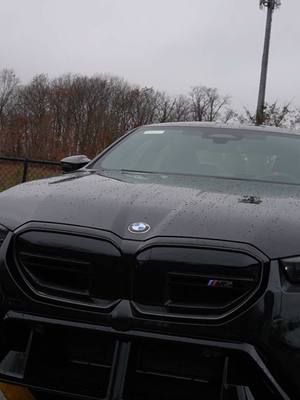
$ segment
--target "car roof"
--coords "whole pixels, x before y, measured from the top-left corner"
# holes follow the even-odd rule
[[[212,122],[207,122],[190,121],[186,122],[174,122],[158,123],[147,125],[142,126],[145,127],[193,127],[212,128],[236,130],[240,130],[249,131],[249,130],[262,133],[268,133],[287,134],[299,136],[300,132],[295,131],[295,130],[264,125],[258,126],[253,125],[235,124],[228,124]]]

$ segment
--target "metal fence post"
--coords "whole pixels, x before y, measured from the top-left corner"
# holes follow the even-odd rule
[[[28,167],[29,164],[28,159],[26,159],[24,160],[24,164],[23,173],[22,182],[26,182],[27,179]]]
[[[48,178],[54,176],[61,175],[61,163],[54,161],[38,160],[23,158],[19,158],[0,156],[0,192],[18,184],[31,180]]]

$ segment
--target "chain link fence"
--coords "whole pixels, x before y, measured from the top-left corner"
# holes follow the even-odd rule
[[[59,162],[26,159],[5,157],[0,157],[0,192],[20,183],[32,180],[40,179],[58,175],[62,173],[61,167]]]

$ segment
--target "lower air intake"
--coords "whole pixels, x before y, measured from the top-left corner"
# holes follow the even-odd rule
[[[8,378],[24,381],[28,385],[48,391],[60,392],[65,395],[61,398],[80,398],[89,394],[89,398],[104,399],[108,389],[112,366],[115,344],[115,340],[105,335],[98,335],[77,330],[75,335],[73,329],[48,327],[44,329],[28,330],[23,326],[16,324],[10,327],[12,334],[7,340],[7,354],[0,360],[0,375],[4,375]],[[42,395],[41,399],[48,398]]]

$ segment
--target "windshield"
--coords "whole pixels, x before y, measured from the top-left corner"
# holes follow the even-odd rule
[[[182,174],[229,178],[236,179],[259,180],[300,184],[300,136],[267,132],[259,132],[247,130],[216,128],[186,127],[142,127],[126,137],[91,165],[92,169],[111,170],[125,172],[168,174]]]

